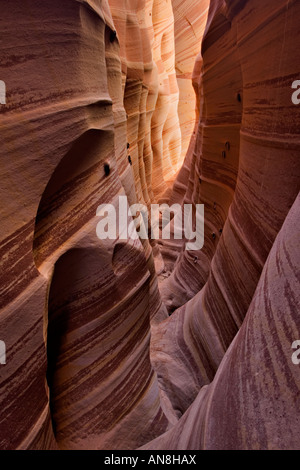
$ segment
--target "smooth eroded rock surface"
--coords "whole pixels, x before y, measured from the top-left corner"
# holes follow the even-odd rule
[[[299,225],[300,211],[300,108],[292,102],[293,82],[299,80],[299,2],[284,0],[183,0],[27,0],[2,3],[0,26],[5,40],[0,43],[1,116],[0,340],[6,345],[6,364],[0,364],[0,449],[182,449],[298,449],[300,366],[292,362],[292,343],[300,339]],[[186,240],[158,240],[122,239],[117,226],[115,239],[99,239],[100,205],[111,204],[119,215],[119,196],[127,196],[129,204],[140,203],[148,208],[154,203],[205,205],[204,246],[196,251],[184,250]],[[124,217],[133,228],[131,213]],[[174,234],[174,220],[169,229]]]

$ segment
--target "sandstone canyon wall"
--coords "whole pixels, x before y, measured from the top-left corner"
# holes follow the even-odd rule
[[[179,89],[179,94],[178,113],[180,122],[181,134],[181,155],[183,160],[187,151],[196,120],[195,108],[196,104],[195,95],[192,82],[192,78],[195,60],[199,53],[202,39],[207,19],[209,0],[203,0],[195,2],[194,0],[172,0],[174,15],[175,49],[175,64],[177,81]]]
[[[299,303],[300,109],[291,100],[293,82],[299,78],[299,2],[284,0],[200,0],[89,0],[15,1],[9,6],[2,0],[0,24],[6,41],[1,43],[0,78],[6,85],[6,105],[1,105],[1,283],[0,340],[6,343],[6,365],[0,364],[0,449],[299,449],[300,368],[291,361],[293,341],[300,339]],[[127,196],[130,204],[159,202],[205,204],[204,247],[197,251],[184,251],[184,240],[123,240],[119,231],[115,240],[97,238],[98,205],[110,203],[119,211],[118,196]]]
[[[40,2],[32,0],[28,2],[16,1],[13,7],[4,8],[1,20],[9,47],[1,50],[2,76],[7,85],[7,104],[1,115],[3,195],[1,210],[2,229],[1,304],[1,336],[7,345],[7,365],[1,368],[1,448],[67,448],[136,447],[165,430],[168,422],[160,407],[157,381],[149,360],[150,319],[161,307],[150,244],[144,248],[139,241],[99,240],[96,235],[96,207],[108,202],[117,206],[119,195],[126,195],[134,202],[138,194],[127,155],[127,122],[123,104],[121,64],[118,41],[107,2]],[[10,26],[19,18],[18,35]],[[139,415],[144,416],[140,427],[135,425]],[[50,411],[53,420],[55,440],[50,420]],[[23,41],[30,30],[30,41]],[[50,393],[50,405],[46,376],[46,369]],[[134,32],[141,34],[136,22]]]
[[[190,174],[183,168],[173,189],[185,184],[188,188],[182,199],[204,202],[205,206],[205,245],[194,261],[195,252],[182,254],[177,261],[173,273],[161,286],[163,298],[172,316],[157,328],[153,337],[153,355],[161,386],[170,399],[178,417],[183,416],[169,438],[160,440],[152,447],[165,445],[169,448],[222,448],[295,448],[300,445],[296,431],[300,404],[299,397],[300,375],[290,359],[291,344],[299,334],[299,281],[297,277],[299,228],[295,227],[290,235],[294,240],[293,255],[278,252],[281,242],[276,242],[278,263],[277,268],[268,268],[274,287],[262,271],[277,235],[294,202],[298,206],[300,168],[299,135],[299,109],[291,102],[291,85],[297,76],[294,59],[299,56],[294,39],[298,34],[295,18],[300,10],[297,3],[274,2],[269,5],[258,2],[210,2],[208,21],[202,44],[203,66],[198,89],[204,95],[192,158],[188,153],[186,168],[191,168]],[[242,363],[239,378],[235,383],[223,358],[234,338],[231,354],[235,355],[236,348],[244,349],[243,358],[229,359],[231,366]],[[270,391],[268,411],[258,405],[248,409],[252,400],[260,401],[272,378],[274,390]],[[256,423],[243,426],[242,419],[236,427],[228,416],[236,416],[241,407],[245,413],[244,420]],[[289,257],[291,273],[285,277],[280,267],[279,259]],[[257,367],[265,368],[266,378],[258,372],[246,372],[252,356]],[[267,353],[262,354],[258,328],[269,330],[265,334]],[[191,432],[179,439],[179,430],[188,419]],[[244,394],[235,400],[234,406],[230,400],[240,387]],[[214,440],[213,434],[222,421],[224,428]],[[281,374],[294,377],[289,386]],[[256,325],[253,317],[259,316],[264,327]],[[215,382],[222,384],[215,399]],[[212,381],[217,371],[220,378],[207,387]],[[230,391],[230,398],[222,394],[224,390]],[[285,388],[281,395],[275,388]],[[293,401],[287,397],[295,392]],[[211,423],[215,430],[209,435]],[[198,427],[195,438],[195,419]],[[248,311],[248,322],[243,321]],[[279,414],[277,400],[281,401]],[[295,286],[288,289],[289,281]],[[269,324],[271,312],[273,325]]]

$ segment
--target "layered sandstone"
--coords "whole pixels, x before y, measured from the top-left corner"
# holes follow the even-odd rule
[[[226,397],[220,399],[220,405],[212,405],[213,398],[204,386],[212,381],[228,348],[243,324],[243,331],[235,341],[239,348],[251,348],[251,353],[262,367],[269,368],[267,356],[260,356],[260,345],[255,345],[256,327],[245,326],[244,320],[252,300],[256,308],[255,315],[263,314],[257,301],[253,300],[265,263],[276,237],[298,194],[300,185],[299,109],[291,102],[291,85],[296,78],[294,60],[299,54],[295,48],[295,38],[298,34],[296,20],[299,9],[297,2],[269,4],[258,2],[215,2],[210,3],[208,22],[202,45],[203,68],[199,81],[203,95],[197,136],[191,159],[188,153],[186,166],[180,173],[174,187],[174,192],[182,181],[189,182],[183,200],[202,201],[205,205],[205,242],[200,254],[182,252],[171,276],[161,286],[163,298],[170,312],[176,311],[156,329],[153,339],[153,359],[159,374],[160,384],[170,399],[179,418],[194,401],[192,419],[198,421],[199,429],[211,426],[209,421],[220,423],[219,416],[209,416],[211,406],[226,406]],[[266,341],[284,352],[286,359],[299,329],[299,282],[296,277],[289,292],[283,289],[285,277],[278,265],[281,282],[281,294],[265,293],[265,302],[270,301],[273,305],[266,306],[268,316],[276,304],[278,309],[290,301],[289,335],[280,336],[283,327],[277,321],[278,335],[273,329],[268,330]],[[279,416],[270,417],[272,430],[247,441],[248,448],[297,446],[291,430],[296,425],[293,417],[298,407],[299,374],[285,360],[286,374],[295,374],[295,383],[287,386],[286,393],[281,396],[282,406],[294,424],[287,428],[288,443],[281,443],[276,427],[283,433],[284,424],[278,424]],[[225,423],[217,444],[207,444],[198,435],[191,448],[222,447],[221,434],[226,445],[227,430]],[[292,265],[285,268],[294,277],[298,263],[295,244],[291,249],[294,254],[283,253],[276,255],[289,258]],[[232,438],[230,446],[240,448],[246,445],[245,440]],[[235,387],[227,370],[228,383],[222,382],[221,389]],[[245,382],[249,380],[246,369],[242,365],[238,372]],[[274,377],[280,373],[274,357],[272,368]],[[276,390],[271,387],[270,391],[275,409]],[[288,395],[295,393],[293,404],[289,403]],[[173,444],[178,437],[179,424],[174,433]],[[267,418],[262,416],[260,426],[265,427]],[[253,336],[244,345],[243,335]],[[236,432],[242,433],[242,420]],[[240,364],[240,358],[236,356],[236,367]],[[280,58],[274,51],[280,47]],[[247,402],[239,405],[247,409]],[[298,229],[294,226],[295,239]],[[269,276],[276,276],[276,271]]]
[[[175,64],[177,81],[179,89],[179,94],[178,113],[180,122],[181,136],[181,164],[186,154],[195,124],[196,120],[195,106],[196,107],[195,93],[193,88],[192,79],[194,64],[199,52],[204,31],[206,25],[209,2],[209,0],[203,0],[195,2],[194,0],[172,0],[174,15],[175,47]]]
[[[213,382],[201,388],[194,401],[172,429],[144,447],[144,449],[193,450],[284,450],[299,449],[299,438],[298,434],[300,405],[299,392],[300,382],[299,367],[291,361],[291,346],[295,338],[300,336],[299,311],[299,243],[300,197],[298,196],[284,223],[282,228],[273,245],[242,326],[223,358]]]
[[[0,78],[6,85],[6,96],[1,105],[1,281],[0,341],[5,341],[7,353],[6,364],[0,364],[0,448],[10,449],[298,449],[298,431],[300,368],[291,361],[293,341],[300,338],[299,307],[300,116],[298,107],[291,102],[292,83],[299,78],[295,64],[299,63],[298,32],[299,2],[283,0],[200,0],[61,0],[16,2],[3,7],[0,22],[5,39],[0,54]],[[184,251],[185,239],[153,242],[127,239],[101,240],[97,237],[98,205],[109,203],[119,210],[119,196],[127,196],[128,202],[149,205],[158,201],[205,206],[204,247],[199,251]]]
[[[150,320],[161,308],[150,245],[143,247],[140,241],[99,240],[96,235],[97,218],[96,211],[99,204],[110,203],[117,207],[119,195],[128,195],[129,202],[135,202],[138,195],[127,156],[127,121],[123,105],[121,64],[118,40],[108,4],[104,2],[39,2],[32,0],[25,5],[20,1],[2,11],[1,24],[10,48],[1,50],[1,75],[7,86],[7,105],[2,108],[1,125],[3,142],[1,159],[3,182],[1,245],[2,256],[1,305],[1,336],[7,345],[7,365],[1,368],[1,448],[135,448],[166,429],[168,422],[161,409],[157,381],[149,359]],[[19,17],[18,31],[11,27]],[[142,415],[143,419],[137,427],[137,417]]]

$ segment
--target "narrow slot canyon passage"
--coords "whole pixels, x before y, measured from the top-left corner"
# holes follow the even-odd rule
[[[0,79],[5,95],[1,100],[1,223],[0,343],[4,351],[0,366],[0,450],[99,450],[125,451],[230,450],[299,450],[300,382],[300,245],[300,114],[299,91],[300,35],[298,25],[300,5],[296,0],[56,0],[15,0],[10,7],[4,6],[0,20],[9,48],[1,44]]]

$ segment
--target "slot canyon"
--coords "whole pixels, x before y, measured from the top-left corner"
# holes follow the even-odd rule
[[[5,347],[5,360],[0,361],[0,450],[300,450],[300,100],[294,99],[300,84],[300,1],[291,0],[0,0],[2,39],[0,43],[1,116],[0,301],[0,341]],[[109,205],[118,211],[120,196],[126,197],[130,205],[142,205],[149,210],[154,205],[204,206],[203,248],[186,250],[187,238],[176,238],[174,216],[169,222],[170,238],[121,237],[120,226],[115,239],[97,237],[100,205]],[[122,214],[135,232],[139,227],[131,211]]]

